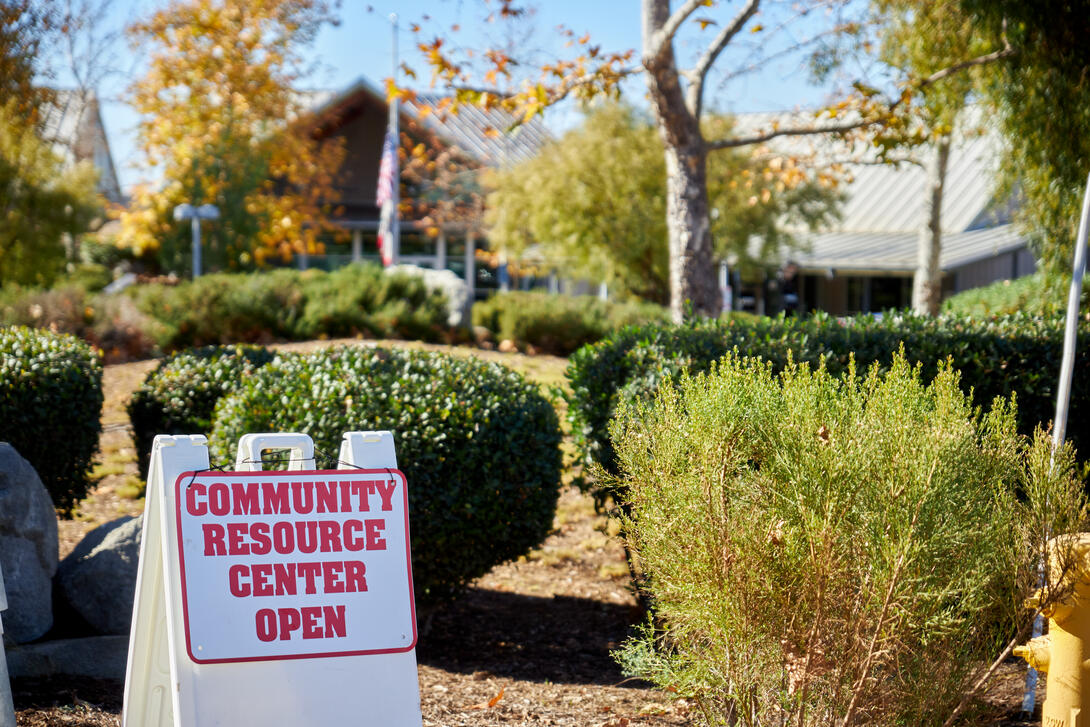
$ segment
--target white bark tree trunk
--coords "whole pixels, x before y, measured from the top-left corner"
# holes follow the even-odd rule
[[[942,271],[940,265],[940,257],[942,242],[942,207],[946,177],[951,145],[951,133],[942,135],[936,142],[933,155],[927,167],[928,177],[926,192],[926,218],[919,231],[917,243],[917,265],[913,280],[912,307],[917,314],[938,316],[942,295]]]
[[[688,99],[681,85],[672,42],[655,42],[670,16],[669,0],[643,0],[643,61],[657,126],[664,143],[667,179],[667,222],[670,265],[670,307],[674,322],[681,322],[688,307],[697,315],[716,316],[721,311],[711,236],[706,173],[707,148],[699,127],[699,98]]]

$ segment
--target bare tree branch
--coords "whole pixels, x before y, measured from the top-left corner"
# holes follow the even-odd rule
[[[684,4],[671,14],[664,24],[653,34],[647,47],[646,56],[653,58],[658,57],[664,49],[672,40],[680,27],[688,17],[700,7],[707,5],[707,0],[687,0]]]
[[[808,127],[791,127],[774,129],[748,136],[721,139],[707,142],[705,146],[708,151],[746,146],[761,143],[782,136],[800,136],[812,134],[845,132],[879,123],[906,100],[907,95],[903,95],[895,100],[889,102],[880,114],[866,116],[850,121],[834,124],[819,125]],[[940,70],[909,85],[918,91],[966,69],[991,63],[1010,56],[1017,52],[1003,34],[1004,48],[993,52],[962,61]]]
[[[704,52],[694,67],[691,72],[702,81],[722,51],[755,13],[759,8],[760,0],[750,0],[732,20],[729,24],[724,27]]]
[[[807,127],[797,127],[779,128],[749,136],[721,139],[707,142],[706,147],[709,151],[723,149],[739,147],[762,143],[781,136],[801,136],[814,134],[844,132],[852,130],[876,123],[879,119],[872,119],[868,118],[834,124],[819,125]]]
[[[724,49],[757,11],[761,0],[749,0],[746,4],[732,20],[727,25],[723,27],[704,52],[693,68],[682,74],[688,77],[690,83],[687,92],[687,102],[691,111],[696,118],[700,117],[703,100],[703,91],[705,79],[711,67]]]
[[[1016,51],[1004,37],[1005,47],[997,51],[960,62],[934,73],[920,81],[918,87],[922,88],[935,83],[968,68],[987,64],[1014,55]]]

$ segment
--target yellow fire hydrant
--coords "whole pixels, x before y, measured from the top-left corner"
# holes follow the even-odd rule
[[[1042,707],[1042,727],[1090,727],[1090,532],[1053,537],[1048,546],[1048,583],[1025,602],[1028,608],[1038,609],[1043,603],[1042,614],[1050,619],[1048,635],[1035,638],[1013,650],[1014,655],[1023,658],[1034,668],[1047,674],[1046,697]]]

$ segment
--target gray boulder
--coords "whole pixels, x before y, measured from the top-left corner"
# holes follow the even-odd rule
[[[56,514],[50,496],[32,466],[8,443],[0,442],[0,560],[8,601],[8,609],[0,615],[6,637],[17,643],[31,641],[45,634],[53,624],[52,597],[52,579],[58,568],[58,536]]]
[[[60,597],[99,634],[127,635],[130,629],[142,531],[142,518],[126,516],[100,526],[91,531],[60,564],[57,581]]]

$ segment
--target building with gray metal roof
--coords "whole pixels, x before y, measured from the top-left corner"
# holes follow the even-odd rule
[[[815,166],[839,164],[844,178],[840,188],[844,196],[840,219],[829,230],[797,232],[798,249],[781,251],[779,263],[794,262],[800,270],[799,295],[803,308],[824,310],[838,314],[874,311],[910,305],[912,277],[917,266],[917,238],[927,219],[927,173],[922,162],[931,151],[925,146],[914,153],[922,159],[883,164],[873,146],[849,144],[826,137],[782,137],[769,143],[768,153],[808,157]],[[997,196],[996,185],[1003,144],[999,134],[989,129],[981,108],[971,107],[962,111],[951,149],[944,188],[941,219],[942,239],[940,266],[944,275],[944,295],[1034,272],[1035,263],[1025,240],[1011,222],[1012,203]],[[766,128],[777,122],[784,124],[805,121],[809,115],[804,112],[792,114],[742,114],[737,117],[737,126],[746,131]],[[750,290],[755,308],[772,311],[776,306],[765,287]]]
[[[97,96],[92,90],[86,93],[76,90],[60,89],[54,91],[52,102],[44,105],[42,109],[43,120],[42,137],[50,143],[57,154],[69,164],[90,160],[98,172],[97,190],[110,202],[119,203],[123,201],[109,143],[102,120]]]

